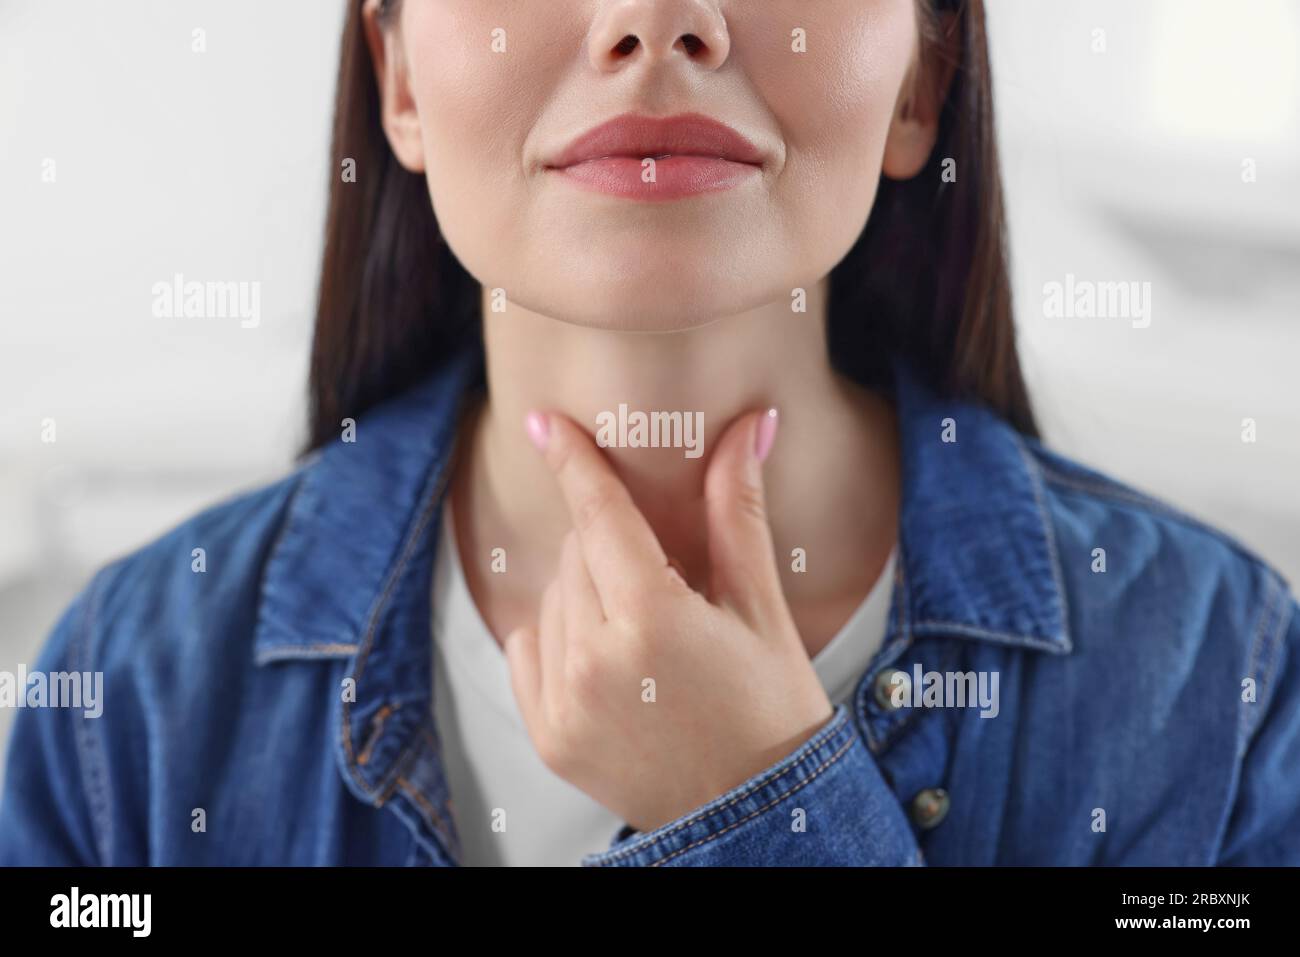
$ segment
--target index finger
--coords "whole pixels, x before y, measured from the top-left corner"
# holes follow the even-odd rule
[[[588,435],[563,414],[547,414],[545,458],[559,484],[581,544],[583,555],[607,617],[633,609],[638,595],[657,580],[668,562],[660,543],[613,468]]]

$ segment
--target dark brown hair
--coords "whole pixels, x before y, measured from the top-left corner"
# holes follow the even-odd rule
[[[951,27],[959,31],[960,55],[942,112],[937,143],[925,168],[914,178],[901,182],[882,177],[869,222],[853,248],[831,274],[828,339],[833,363],[840,371],[871,387],[889,383],[889,357],[901,353],[932,386],[947,394],[981,400],[1026,435],[1038,434],[1016,351],[1005,243],[1005,222],[996,142],[983,0],[918,0],[923,41],[928,56],[943,56],[941,8],[955,12]],[[331,186],[310,373],[309,451],[338,436],[341,422],[410,387],[480,332],[480,288],[451,252],[440,231],[423,176],[405,171],[392,153],[382,128],[377,84],[363,24],[362,0],[351,0],[346,14],[334,115]],[[956,182],[943,182],[944,160],[955,161]],[[348,159],[355,163],[355,182],[345,182],[340,170]],[[396,3],[387,0],[380,16],[391,16]]]

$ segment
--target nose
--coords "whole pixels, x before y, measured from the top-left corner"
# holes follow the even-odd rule
[[[652,64],[671,61],[675,57],[708,70],[716,70],[727,60],[730,48],[729,32],[717,0],[607,0],[602,5],[588,38],[589,59],[595,68],[603,72],[616,72],[640,61]]]

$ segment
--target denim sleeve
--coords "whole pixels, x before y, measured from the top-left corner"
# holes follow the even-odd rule
[[[615,836],[608,850],[582,857],[582,866],[773,866],[796,865],[883,866],[924,864],[909,822],[852,722],[846,705],[839,705],[825,726],[790,755],[700,808],[648,832],[638,833],[625,826]]]
[[[1300,866],[1300,605],[1288,595],[1283,601],[1263,602],[1257,640],[1252,649],[1251,677],[1256,680],[1255,699],[1242,701],[1243,753],[1239,781],[1218,863],[1230,866]],[[1275,585],[1274,591],[1285,595],[1284,586]]]
[[[0,802],[0,866],[40,866],[95,865],[100,861],[91,809],[90,788],[82,759],[94,719],[86,717],[83,708],[43,708],[17,709],[12,725]],[[91,600],[89,587],[67,608],[49,636],[34,665],[27,670],[53,673],[94,670],[87,661],[87,607]],[[15,688],[15,694],[24,695],[25,689]]]

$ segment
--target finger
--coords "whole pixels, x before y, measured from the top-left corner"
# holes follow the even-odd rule
[[[548,720],[557,713],[555,707],[559,697],[566,692],[563,685],[565,645],[563,600],[558,580],[554,580],[544,589],[539,616],[539,631],[540,659],[542,671],[542,705]]]
[[[541,417],[541,424],[534,418],[538,413],[529,416],[528,431],[538,445],[544,444],[545,458],[559,484],[580,540],[583,554],[606,617],[636,610],[638,598],[654,583],[662,581],[662,572],[667,564],[666,555],[644,516],[638,511],[628,491],[590,437],[564,415],[552,414]]]
[[[538,637],[536,630],[527,626],[521,626],[509,633],[504,640],[504,648],[509,666],[512,690],[527,729],[532,733],[532,729],[539,727],[539,705],[541,698],[541,674],[539,654]]]
[[[587,635],[605,622],[599,597],[582,554],[581,545],[577,532],[571,530],[566,536],[562,549],[561,566],[561,576],[565,610],[565,626],[576,635]]]
[[[774,548],[767,516],[761,464],[774,439],[777,422],[776,409],[748,414],[733,422],[719,441],[706,471],[705,485],[711,600],[733,609],[751,628],[766,634],[772,624],[788,615],[774,556]]]

